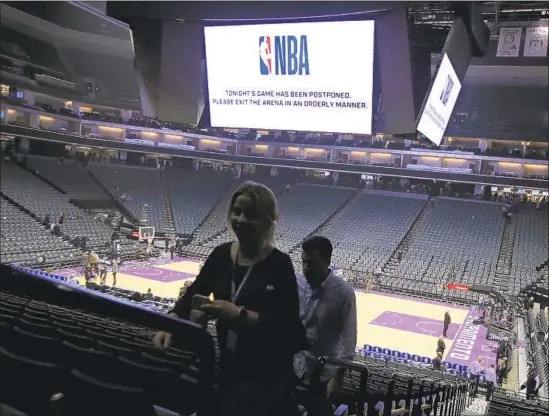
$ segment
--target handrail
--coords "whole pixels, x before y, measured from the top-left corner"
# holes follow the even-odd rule
[[[81,287],[45,277],[35,276],[17,271],[5,265],[0,265],[0,290],[7,290],[29,296],[37,300],[85,310],[89,312],[104,315],[114,316],[119,319],[135,324],[166,331],[173,334],[174,343],[190,349],[197,353],[200,369],[198,379],[198,390],[201,397],[199,401],[201,407],[199,416],[208,416],[213,415],[213,390],[215,355],[214,343],[210,334],[202,327],[189,321],[172,317],[165,314],[147,309],[125,300],[117,299],[102,293],[88,290]]]
[[[312,399],[320,394],[326,394],[321,387],[321,375],[326,365],[331,365],[347,370],[355,371],[360,373],[360,385],[354,392],[353,400],[357,405],[357,415],[362,416],[364,412],[364,407],[367,402],[369,407],[381,400],[385,405],[383,414],[387,416],[391,415],[408,414],[412,415],[419,414],[418,410],[435,409],[435,414],[441,414],[437,410],[443,408],[445,416],[455,416],[462,413],[467,404],[466,394],[469,388],[469,382],[464,379],[455,379],[433,378],[420,374],[415,374],[409,371],[379,366],[380,376],[386,378],[385,391],[378,391],[379,384],[376,380],[376,369],[361,362],[325,357],[321,357],[316,360],[316,364],[311,376],[309,393]],[[405,397],[406,404],[400,409],[393,409],[391,404]],[[367,390],[370,383],[374,383],[372,392]],[[399,374],[403,375],[406,379],[399,379]],[[427,399],[426,403],[422,403],[421,398]]]
[[[327,364],[333,365],[347,369],[356,371],[360,373],[360,385],[356,395],[357,407],[357,416],[364,416],[364,410],[367,398],[366,397],[366,391],[369,374],[369,369],[365,364],[353,361],[327,357],[318,357],[315,367],[311,376],[311,382],[310,386],[312,395],[325,393],[320,390],[320,378],[323,370]]]

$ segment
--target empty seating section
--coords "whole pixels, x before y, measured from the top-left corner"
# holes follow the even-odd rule
[[[202,225],[198,228],[194,234],[193,243],[196,247],[200,247],[202,243],[221,233],[227,229],[227,214],[232,195],[240,184],[241,183],[234,181],[229,187],[225,193],[221,196],[219,201],[213,208]],[[208,247],[205,253],[201,253],[206,255],[209,254],[210,249]]]
[[[150,342],[154,332],[151,328],[142,327],[110,317],[94,314],[86,311],[33,300],[14,293],[2,291],[0,295],[0,358],[2,369],[0,373],[0,402],[32,415],[47,414],[46,409],[53,394],[62,392],[66,398],[64,406],[70,415],[114,414],[113,409],[122,404],[128,407],[118,414],[153,415],[153,404],[176,410],[184,415],[197,410],[199,397],[197,393],[198,379],[200,365],[194,352],[181,350],[172,347],[165,351],[156,350]],[[82,389],[89,390],[87,396],[97,399],[96,393],[102,393],[96,403],[73,403],[74,395],[84,400]],[[107,397],[114,399],[113,403],[108,403]]]
[[[232,183],[224,194],[220,198],[218,203],[213,208],[208,216],[203,223],[194,234],[193,242],[185,250],[191,254],[203,257],[207,256],[211,250],[211,245],[207,242],[223,232],[227,241],[232,238],[227,231],[227,214],[231,198],[234,192],[243,182],[247,178],[242,178]],[[283,178],[275,176],[271,176],[263,178],[248,178],[251,180],[255,180],[266,185],[272,190],[275,195],[279,195],[281,193],[288,182]]]
[[[287,181],[282,178],[255,179],[269,186],[278,197],[277,246],[291,256],[297,272],[301,270],[300,243],[312,233],[328,236],[334,245],[333,264],[345,270],[350,281],[361,289],[365,274],[382,269],[378,287],[391,292],[438,298],[444,293],[436,283],[493,284],[506,222],[502,215],[500,204],[440,197],[431,203],[426,196],[299,183],[284,191]],[[58,392],[66,394],[66,405],[80,415],[102,414],[105,401],[75,403],[83,390],[114,399],[122,414],[153,415],[153,403],[188,415],[200,407],[199,380],[200,363],[196,353],[172,346],[168,351],[157,350],[150,343],[154,329],[139,326],[108,316],[42,302],[4,290],[0,295],[0,357],[4,371],[0,371],[0,402],[36,415],[49,406],[51,395]],[[64,212],[63,237],[89,236],[91,245],[102,248],[110,241],[112,229],[70,203],[69,198],[105,198],[106,194],[90,175],[75,162],[30,156],[27,165],[69,194],[62,194],[28,171],[12,163],[2,164],[1,187],[2,232],[1,261],[37,267],[39,255],[44,255],[48,264],[67,265],[80,262],[81,252],[62,238],[55,237],[38,222],[48,214],[53,222]],[[165,227],[163,216],[166,204],[171,204],[176,233],[194,236],[186,251],[198,257],[207,256],[213,247],[234,238],[225,225],[231,195],[242,181],[223,173],[151,168],[90,163],[88,169],[114,197],[126,196],[122,204],[137,218],[141,220],[143,205],[148,204],[148,222],[160,231]],[[445,362],[448,371],[443,373],[429,369],[428,357],[420,357],[423,365],[399,352],[371,354],[365,345],[355,363],[368,369],[365,391],[366,408],[390,406],[397,412],[406,403],[421,403],[425,410],[445,405],[445,401],[453,400],[451,411],[439,413],[456,416],[467,406],[467,369]],[[525,204],[511,220],[515,234],[512,253],[510,294],[516,294],[543,279],[542,265],[547,259],[548,212]],[[547,383],[547,343],[533,338],[529,345],[531,358]],[[343,387],[345,402],[353,407],[361,382],[361,374],[356,370],[347,372]],[[496,391],[487,415],[506,415],[504,391]],[[528,311],[528,323],[533,330],[548,331],[546,314]],[[529,416],[529,407],[540,404],[513,395],[512,407]],[[174,299],[159,299],[140,305],[165,312]],[[121,289],[98,287],[97,291],[126,299],[132,292]],[[474,300],[477,294],[458,292],[448,295],[449,301]],[[10,383],[18,373],[31,380],[25,397],[22,382]],[[123,255],[137,251],[137,244],[126,241],[122,244]],[[307,403],[306,386],[299,386],[296,396],[300,403]],[[403,257],[395,262],[396,254],[400,249]]]
[[[95,220],[93,216],[85,212],[69,202],[69,196],[59,192],[31,173],[11,163],[2,163],[2,174],[0,178],[1,190],[5,196],[19,204],[42,220],[49,214],[51,222],[57,221],[61,214],[65,214],[65,221],[60,227],[62,235],[69,238],[88,237],[88,247],[100,250],[111,242],[112,228]],[[136,244],[125,241],[122,247],[122,256],[130,256],[137,252]]]
[[[197,353],[177,344],[164,351],[153,348],[150,341],[154,331],[110,316],[94,314],[87,311],[35,300],[14,292],[0,292],[0,355],[4,370],[0,374],[0,402],[32,415],[43,414],[51,404],[51,396],[61,392],[65,413],[82,415],[109,414],[153,415],[152,408],[161,414],[171,414],[168,409],[187,415],[199,409],[205,397],[199,379],[201,365]],[[420,405],[423,410],[433,409],[438,414],[457,416],[467,405],[468,383],[458,374],[443,373],[402,363],[358,357],[354,364],[349,364],[343,382],[342,402],[356,409],[363,406],[366,414],[373,414],[374,406],[379,413],[385,406],[401,412]],[[310,405],[312,400],[307,385],[300,385],[295,393],[299,404]],[[214,330],[210,327],[216,352],[219,352]]]
[[[506,390],[496,390],[493,395],[485,414],[487,416],[549,416],[549,403],[547,398],[525,398],[523,394],[518,394],[514,392]]]
[[[277,222],[276,242],[279,249],[288,252],[314,231],[351,197],[356,190],[348,188],[326,187],[319,185],[298,184],[289,191],[278,198],[278,209],[281,216]],[[234,237],[227,231],[212,240],[209,244],[213,248],[223,242],[231,241]]]
[[[314,185],[298,184],[288,192],[283,194],[279,199],[278,206],[280,213],[280,217],[277,223],[277,228],[276,239],[278,247],[282,250],[288,252],[302,241],[319,227],[337,210],[341,207],[352,197],[356,190],[349,188],[345,188],[325,187],[321,185]]]
[[[480,283],[489,285],[493,283],[505,221],[500,212],[500,205],[496,204],[453,199],[438,198],[433,207],[426,210],[424,222],[418,232],[417,236],[410,241],[409,247],[402,260],[392,274],[395,277],[410,278],[431,284],[446,282],[469,284]]]
[[[537,334],[547,334],[547,320],[544,321],[546,311],[542,310],[535,312],[530,309],[527,312],[526,320],[528,325],[529,333],[534,335],[530,337],[528,348],[528,359],[532,362],[537,373],[544,385],[544,389],[545,393],[549,382],[549,360],[548,356],[549,352],[549,346],[547,340],[539,340]],[[543,315],[543,319],[539,317]]]
[[[177,169],[167,169],[165,172],[167,185],[170,197],[176,232],[181,234],[188,235],[192,234],[203,221],[216,203],[228,188],[232,181],[232,177],[228,174],[220,172],[205,172],[185,171]]]
[[[118,197],[125,196],[121,202],[135,218],[141,220],[141,215],[144,205],[148,204],[148,221],[147,225],[156,227],[157,232],[163,230],[162,217],[162,206],[165,200],[165,190],[163,186],[159,170],[152,168],[128,166],[111,165],[98,163],[90,163],[88,168],[103,185],[113,196]]]
[[[335,247],[333,262],[338,267],[359,272],[373,272],[379,267],[383,267],[400,243],[425,205],[426,197],[418,198],[399,197],[397,193],[392,196],[373,193],[365,191],[346,206],[334,219],[321,230],[321,234],[330,238]]]
[[[1,222],[0,259],[2,263],[16,263],[29,266],[39,266],[39,257],[44,256],[46,263],[52,265],[65,266],[80,262],[81,256],[80,250],[74,248],[67,242],[55,236],[37,221],[3,198],[0,201]]]
[[[344,378],[342,392],[342,400],[357,410],[364,402],[364,415],[419,414],[458,415],[463,411],[469,402],[467,398],[468,384],[464,378],[431,370],[427,368],[418,368],[404,364],[388,363],[383,360],[372,360],[357,357],[350,370],[348,369]],[[365,393],[356,400],[359,390]]]
[[[27,166],[37,171],[40,175],[60,188],[73,198],[78,199],[108,199],[109,197],[100,187],[88,173],[87,170],[82,168],[78,162],[71,160],[65,160],[61,163],[59,159],[32,155],[28,157]]]
[[[543,274],[543,272],[535,270],[548,260],[548,254],[549,250],[547,238],[548,232],[548,211],[545,209],[536,211],[533,206],[526,204],[521,207],[517,215],[513,216],[513,221],[516,221],[516,232],[513,247],[513,251],[510,274],[514,280],[511,294],[517,295],[519,290],[524,287],[537,281]]]
[[[541,309],[535,317],[534,320],[535,324],[534,325],[536,329],[545,333],[549,333],[549,326],[547,314],[547,311],[549,311],[549,308],[544,309],[546,310]]]

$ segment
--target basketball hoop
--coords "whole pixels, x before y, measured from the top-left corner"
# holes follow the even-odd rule
[[[139,227],[139,234],[138,234],[140,242],[144,240],[149,240],[150,243],[155,237],[155,227],[153,226],[145,226],[143,227]]]

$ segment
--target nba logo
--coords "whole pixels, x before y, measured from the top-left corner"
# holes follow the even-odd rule
[[[270,75],[272,72],[272,49],[271,36],[259,36],[259,57],[260,75]]]
[[[454,85],[454,83],[451,77],[451,76],[448,75],[446,83],[444,87],[440,96],[440,100],[442,104],[446,106],[448,102],[449,98],[450,95]]]

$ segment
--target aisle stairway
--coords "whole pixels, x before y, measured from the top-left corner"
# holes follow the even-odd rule
[[[331,215],[321,224],[307,236],[307,238],[316,235],[324,235],[324,231],[330,227],[333,223],[337,222],[340,218],[345,212],[346,208],[354,202],[358,198],[363,195],[360,189],[358,189]],[[295,250],[301,246],[301,241],[291,250]]]
[[[162,231],[167,234],[171,235],[175,234],[175,225],[173,215],[172,207],[170,201],[171,201],[169,188],[166,181],[166,173],[163,169],[160,174],[162,187],[161,196],[161,208],[160,206]]]
[[[494,288],[501,293],[507,293],[509,286],[511,267],[513,255],[514,240],[515,240],[517,225],[517,220],[515,219],[510,223],[506,223],[502,237],[498,259],[496,266],[496,270],[494,282]]]
[[[350,205],[358,198],[362,195],[361,189],[357,189],[357,191],[343,204],[336,211],[306,237],[306,238],[316,235],[326,235],[325,231],[329,229],[334,223],[336,223],[345,212],[347,207]],[[302,241],[300,241],[290,250],[289,254],[295,265],[301,262],[301,245]]]
[[[433,206],[431,204],[431,199],[426,204],[414,223],[396,250],[382,269],[382,275],[387,275],[397,277],[395,273],[398,267],[398,251],[402,252],[402,256],[405,256],[409,249],[411,242],[415,240],[416,236],[422,232],[426,222],[433,210]]]
[[[486,414],[486,410],[489,402],[486,401],[484,394],[480,393],[469,406],[464,410],[460,416],[483,416]]]
[[[226,217],[228,210],[231,197],[241,182],[235,181],[221,196],[203,222],[198,228],[193,235],[193,244],[200,245],[203,243],[211,240],[226,230]]]

